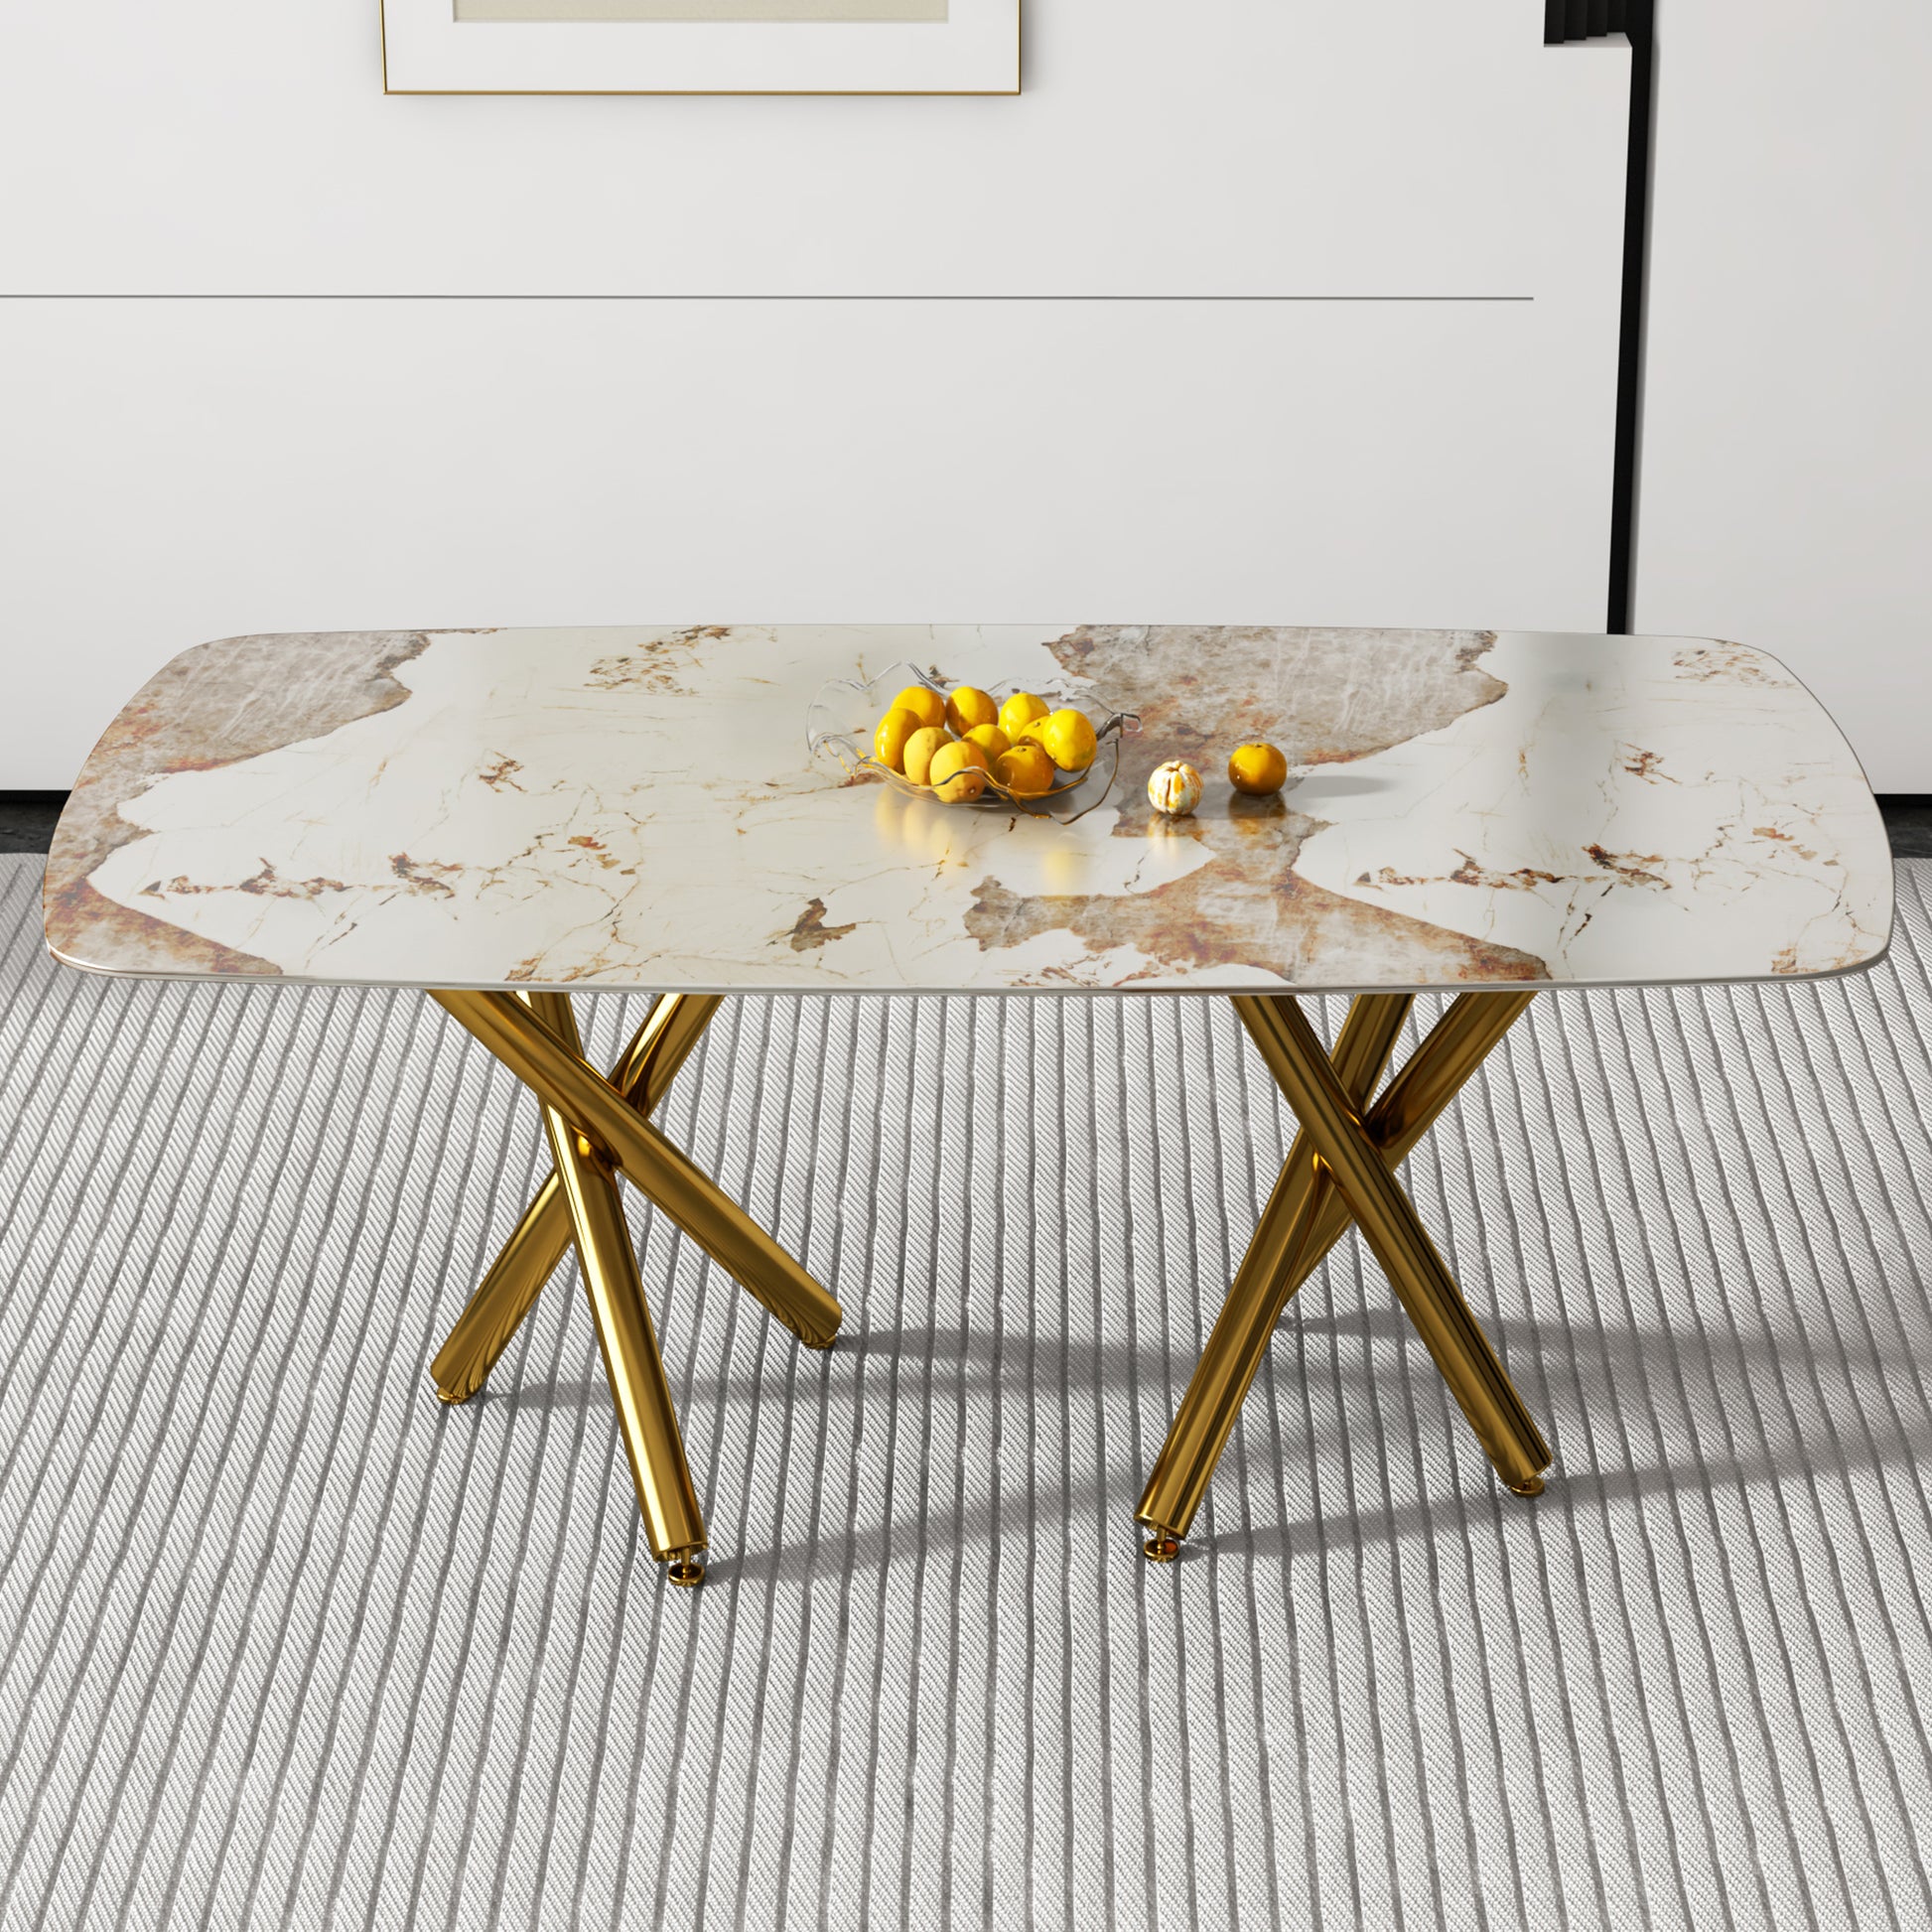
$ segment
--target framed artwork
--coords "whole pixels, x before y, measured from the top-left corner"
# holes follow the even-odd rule
[[[381,0],[384,87],[391,93],[1015,93],[1020,89],[1020,0]]]

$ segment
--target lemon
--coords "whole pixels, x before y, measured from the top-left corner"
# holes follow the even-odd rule
[[[997,780],[1016,796],[1029,798],[1045,795],[1052,787],[1054,767],[1044,749],[1035,743],[1028,742],[1016,746],[995,759],[993,769]]]
[[[1065,707],[1054,712],[1038,726],[1036,737],[1056,765],[1064,771],[1083,771],[1091,764],[1097,750],[1096,736],[1090,721],[1079,711]]]
[[[1189,763],[1177,759],[1164,762],[1150,775],[1147,788],[1149,799],[1158,811],[1173,818],[1193,813],[1202,795],[1202,782],[1199,772]]]
[[[937,753],[954,742],[943,727],[924,727],[913,733],[904,745],[902,768],[904,774],[913,784],[922,785],[929,783],[929,767]]]
[[[946,803],[964,803],[978,798],[985,789],[987,773],[985,755],[978,746],[965,739],[940,746],[930,759],[928,780],[937,796]]]
[[[939,693],[924,685],[913,685],[904,688],[894,698],[892,708],[911,711],[922,727],[940,727],[946,722],[946,704]]]
[[[997,724],[980,724],[962,734],[963,741],[976,745],[984,755],[990,768],[1011,747],[1011,739]]]
[[[875,731],[874,754],[877,760],[895,771],[902,770],[905,745],[909,738],[922,727],[918,716],[901,707],[894,707],[883,716]]]
[[[1030,692],[1020,691],[1010,696],[1000,708],[998,723],[1010,740],[1018,741],[1026,726],[1048,715],[1049,708],[1041,698]]]
[[[976,687],[963,686],[955,689],[946,703],[945,720],[954,733],[962,738],[975,727],[997,723],[999,707],[988,693]]]
[[[1227,775],[1234,788],[1240,792],[1257,795],[1271,794],[1281,790],[1289,769],[1284,754],[1274,746],[1264,743],[1251,743],[1238,746],[1229,759]]]

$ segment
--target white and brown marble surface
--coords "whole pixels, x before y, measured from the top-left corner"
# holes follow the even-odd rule
[[[1888,943],[1893,876],[1881,822],[1855,757],[1818,703],[1772,658],[1713,640],[1516,633],[1163,626],[753,626],[307,634],[230,639],[186,652],[136,696],[87,761],[49,857],[48,942],[68,964],[108,972],[444,986],[574,985],[686,990],[1338,989],[1642,983],[1827,974],[1870,965]],[[1143,721],[1107,801],[1081,818],[954,808],[850,778],[806,751],[805,711],[826,679],[872,676],[899,658],[975,683],[1071,681]],[[1237,797],[1223,777],[1228,750],[1249,738],[1279,744],[1292,773],[1279,798]],[[1148,770],[1182,756],[1209,778],[1197,815],[1168,822],[1146,804]]]

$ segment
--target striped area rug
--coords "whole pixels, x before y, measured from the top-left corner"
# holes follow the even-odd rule
[[[450,1412],[431,1399],[424,1364],[538,1174],[540,1131],[514,1083],[420,995],[100,982],[51,968],[40,954],[36,862],[0,861],[0,1925],[178,1926],[1915,1926],[1930,1924],[1932,1304],[1932,863],[1904,863],[1892,960],[1845,983],[1544,999],[1410,1165],[1409,1181],[1558,1453],[1549,1493],[1529,1504],[1500,1493],[1375,1269],[1348,1241],[1291,1311],[1182,1564],[1146,1567],[1130,1517],[1144,1474],[1285,1147],[1285,1112],[1222,1002],[1172,998],[730,1002],[674,1089],[663,1124],[844,1298],[848,1334],[829,1355],[804,1353],[659,1220],[632,1216],[715,1550],[702,1591],[667,1590],[646,1554],[578,1286],[560,1275],[482,1399]],[[641,1003],[584,1002],[594,1052],[613,1053]]]

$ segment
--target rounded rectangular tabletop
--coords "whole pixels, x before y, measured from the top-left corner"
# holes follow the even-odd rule
[[[109,973],[445,987],[565,986],[707,992],[1323,991],[1624,984],[1818,976],[1870,966],[1889,943],[1893,881],[1884,829],[1857,759],[1823,708],[1774,658],[1719,640],[1545,633],[1216,626],[722,626],[326,633],[234,638],[190,649],[151,680],[111,725],[80,775],[49,856],[48,944],[69,965]],[[806,710],[828,679],[873,676],[903,658],[957,683],[1066,683],[1142,720],[1106,800],[1079,819],[943,805],[849,775],[807,751]],[[1233,795],[1223,774],[1232,746],[1260,738],[1283,748],[1291,778],[1277,799]],[[1147,803],[1148,772],[1173,756],[1195,762],[1208,784],[1193,818],[1165,821]]]

